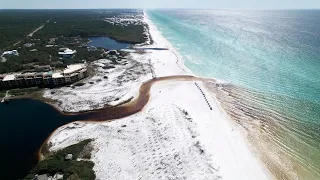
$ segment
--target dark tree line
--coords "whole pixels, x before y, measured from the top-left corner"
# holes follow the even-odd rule
[[[79,62],[83,60],[92,61],[100,57],[101,51],[88,52],[85,47],[79,47],[79,45],[70,45],[71,38],[78,37],[84,41],[91,36],[106,36],[121,42],[140,43],[145,42],[144,25],[130,25],[124,26],[114,25],[105,21],[105,18],[114,17],[124,13],[129,14],[135,14],[140,13],[133,10],[0,10],[0,53],[6,50],[17,49],[20,56],[7,57],[7,61],[0,64],[0,74],[3,73],[19,71],[29,69],[35,64],[39,65],[50,64],[56,67],[62,67],[68,64]],[[59,48],[64,46],[77,50],[76,56],[72,59],[60,59],[57,53]],[[53,47],[48,48],[44,47],[49,43],[51,38],[59,38],[55,44],[59,47]],[[31,32],[45,23],[44,28],[35,33],[32,38],[26,36]],[[34,47],[28,48],[24,47],[23,44],[28,42],[34,43]],[[15,46],[12,45],[20,40],[22,42]],[[31,52],[30,49],[38,49],[34,52]]]

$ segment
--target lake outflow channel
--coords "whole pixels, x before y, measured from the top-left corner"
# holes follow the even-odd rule
[[[150,98],[150,89],[154,83],[162,81],[199,81],[204,80],[193,76],[183,75],[173,76],[155,78],[148,81],[141,85],[138,96],[129,102],[118,106],[103,109],[71,114],[61,112],[52,106],[37,100],[27,99],[21,99],[11,100],[9,104],[0,103],[1,125],[2,126],[1,135],[4,139],[1,144],[1,148],[0,152],[4,155],[2,160],[4,161],[1,166],[3,172],[0,176],[0,179],[20,179],[27,175],[28,171],[38,163],[39,153],[47,140],[56,129],[64,125],[77,121],[99,122],[115,120],[132,115],[142,110],[148,102]]]

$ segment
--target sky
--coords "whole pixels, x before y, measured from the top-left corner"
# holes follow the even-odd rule
[[[96,8],[100,9],[109,8],[137,8],[141,9],[156,8],[176,8],[199,9],[320,9],[320,0],[0,0],[0,9],[89,9]]]

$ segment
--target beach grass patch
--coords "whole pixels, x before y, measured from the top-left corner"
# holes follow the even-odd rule
[[[24,179],[29,180],[34,179],[35,175],[47,174],[49,176],[53,176],[57,173],[63,174],[65,179],[79,179],[94,180],[96,176],[95,175],[93,170],[94,162],[90,161],[92,148],[89,143],[93,140],[89,139],[76,144],[70,146],[56,152],[50,152],[53,153],[43,160],[38,163],[29,173]],[[67,154],[72,154],[72,157],[69,161],[65,158]],[[78,158],[85,159],[78,161]]]

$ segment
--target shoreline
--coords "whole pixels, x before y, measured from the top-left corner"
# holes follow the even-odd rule
[[[241,135],[246,144],[249,150],[252,155],[252,157],[258,161],[260,166],[265,174],[268,178],[269,179],[276,179],[275,175],[271,173],[271,172],[267,167],[265,163],[259,158],[259,154],[253,151],[253,144],[251,144],[247,138],[247,133],[244,129],[234,122],[230,116],[225,110],[222,106],[220,102],[216,97],[215,99],[218,104],[219,104],[219,108],[221,112],[226,118],[228,122],[232,127],[237,129],[241,132],[240,137]],[[177,66],[182,67],[181,69],[194,76],[196,76],[197,75],[190,70],[184,65],[184,61],[182,57],[175,49],[171,43],[161,35],[161,33],[153,23],[148,17],[148,16],[144,11],[145,17],[145,21],[149,26],[149,32],[151,37],[153,33],[158,33],[161,37],[172,53],[174,53],[177,58]],[[224,81],[219,79],[209,78],[202,78],[201,76],[202,79],[213,80],[218,83],[224,83]],[[205,85],[201,87],[210,92],[215,98],[215,93],[210,91],[206,85]],[[150,33],[150,25],[154,31]]]
[[[153,23],[148,17],[148,16],[144,11],[144,22],[148,24],[149,28],[149,30],[148,32],[150,37],[153,37],[152,38],[153,44],[151,45],[157,44],[157,42],[161,41],[162,45],[165,45],[164,48],[168,48],[176,57],[176,63],[181,70],[185,73],[191,75],[196,76],[195,74],[184,65],[184,61],[182,57],[176,50],[169,41],[162,36],[161,33]],[[156,38],[151,36],[153,35],[151,34],[158,34],[158,38],[157,36],[155,41],[154,38]]]
[[[155,74],[160,77],[160,79],[158,78],[148,81],[142,84],[150,82],[158,82],[156,81],[162,82],[161,77],[166,81],[164,76],[170,76],[174,75],[187,74],[193,75],[195,74],[184,66],[182,57],[173,47],[161,34],[161,32],[157,30],[156,26],[150,21],[145,13],[144,21],[149,25],[149,36],[151,36],[154,44],[141,46],[144,47],[153,47],[159,45],[166,46],[160,48],[168,48],[173,55],[167,54],[164,55],[159,52],[150,52],[153,53],[152,59],[153,57],[153,65],[155,69]],[[250,149],[250,145],[245,136],[244,131],[240,132],[242,128],[235,127],[235,123],[231,120],[227,113],[224,111],[219,102],[215,97],[216,96],[212,93],[201,83],[199,88],[203,89],[205,94],[210,96],[210,103],[215,103],[219,113],[214,116],[223,117],[227,122],[220,122],[229,129],[232,128],[232,132],[235,128],[237,132],[237,140],[241,139],[247,144],[240,143],[236,143],[241,146],[242,150],[248,159],[244,159],[237,154],[237,158],[250,161],[250,166],[256,169],[250,169],[247,167],[243,167],[248,169],[242,169],[245,170],[250,170],[247,172],[254,170],[255,172],[251,174],[260,175],[262,180],[262,176],[266,176],[265,179],[268,179],[272,177],[268,169],[265,168],[260,160]],[[138,116],[143,111],[145,111],[145,106],[152,106],[153,101],[155,101],[158,99],[154,99],[152,91],[154,89],[158,89],[155,91],[161,91],[161,88],[154,88],[160,86],[169,86],[162,83],[155,83],[154,87],[152,87],[154,83],[151,83],[149,88],[150,94],[147,91],[146,95],[150,97],[140,111],[132,114],[134,116]],[[70,125],[74,123],[85,123],[92,122],[96,125],[96,122],[90,121],[76,121],[68,124],[56,129],[46,140],[41,147],[45,144],[53,139],[53,136],[55,136],[61,132],[59,130]],[[232,175],[227,174],[232,172],[228,165],[223,166],[228,169],[223,169],[224,173],[222,174],[232,179]],[[140,96],[136,96],[132,101],[123,105],[124,107],[137,100]],[[228,134],[231,138],[227,139],[228,141],[233,142],[234,135],[230,135],[229,132],[222,132]],[[163,58],[160,60],[165,60],[165,62],[161,61],[156,63],[154,59]],[[201,79],[201,81],[206,81],[211,79],[208,78],[204,79],[202,78],[197,78],[197,81]],[[254,167],[255,161],[259,161],[259,167]],[[212,144],[217,143],[220,145],[223,145],[220,139]],[[222,151],[215,152],[219,155],[219,153],[225,153]],[[175,56],[175,60],[176,61],[172,62],[173,59],[172,56]],[[259,169],[263,171],[263,174],[260,174]],[[240,166],[242,163],[247,164],[243,162],[238,162]],[[242,174],[244,178],[243,173],[239,171],[238,174]],[[140,88],[139,93],[143,86],[143,84]],[[220,160],[222,164],[224,163],[223,160]],[[166,55],[169,56],[169,58],[166,58]],[[177,78],[175,77],[171,77],[172,79]],[[92,113],[99,111],[100,110],[94,111]],[[124,117],[129,118],[129,115]],[[105,121],[110,123],[110,120]],[[190,81],[196,81],[194,79]],[[208,139],[203,141],[209,141]],[[234,151],[229,153],[235,153]],[[234,165],[229,164],[233,167]],[[161,62],[163,64],[161,67]],[[39,156],[40,159],[40,153]],[[232,160],[229,161],[232,162]]]
[[[70,114],[65,113],[53,105],[49,103],[45,103],[52,106],[55,110],[65,116],[80,115],[93,114],[93,116],[98,115],[102,119],[91,117],[87,120],[80,120],[74,121],[62,126],[67,126],[67,125],[80,122],[87,123],[94,123],[109,122],[121,119],[137,113],[141,112],[145,106],[146,106],[150,99],[150,90],[154,84],[169,81],[202,81],[202,79],[197,77],[189,76],[171,76],[169,77],[164,77],[153,79],[144,83],[140,88],[138,97],[134,98],[131,102],[125,103],[121,105],[105,109],[100,109],[83,112],[79,112]],[[43,148],[47,143],[48,141],[53,135],[60,127],[55,130],[48,136],[46,140],[41,146],[38,152],[38,159],[41,160],[44,155],[41,153]],[[111,115],[116,112],[119,112],[127,110],[127,112],[123,114],[118,114],[119,117],[106,117],[102,115],[104,114]]]

